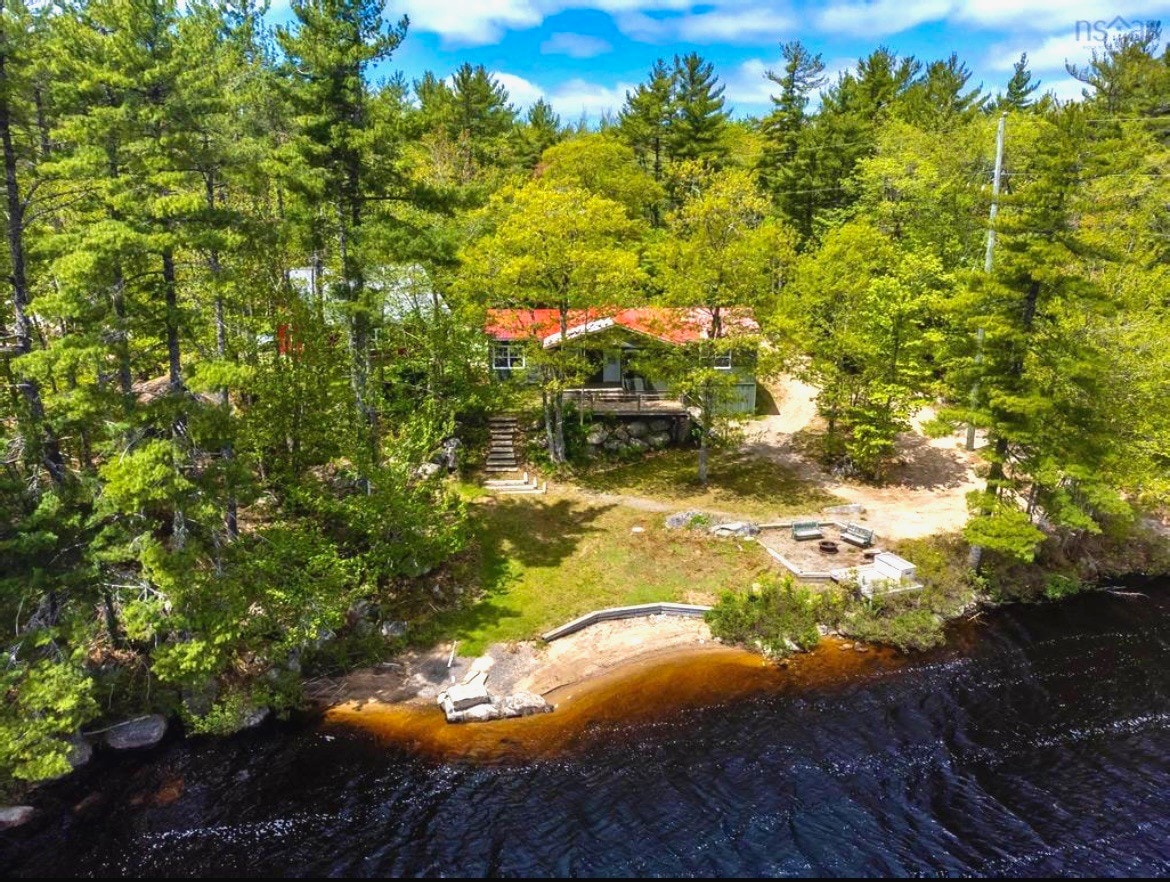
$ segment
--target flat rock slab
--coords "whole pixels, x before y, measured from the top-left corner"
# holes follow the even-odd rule
[[[489,702],[458,711],[444,709],[448,723],[471,723],[530,716],[536,714],[552,712],[553,708],[542,696],[534,693],[521,691],[502,697],[496,697]]]
[[[156,714],[143,717],[118,724],[106,732],[105,740],[109,747],[120,750],[154,746],[161,741],[167,731],[167,722],[165,717]]]
[[[23,825],[32,819],[36,812],[35,807],[25,805],[0,807],[0,830],[11,829]]]

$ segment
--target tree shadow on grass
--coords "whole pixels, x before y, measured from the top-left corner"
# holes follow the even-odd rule
[[[697,479],[697,450],[667,450],[633,462],[595,468],[578,477],[582,486],[595,492],[649,496],[666,500],[684,502],[702,496],[714,505],[722,505],[734,510],[737,504],[750,503],[757,507],[774,508],[777,514],[830,504],[836,499],[814,483],[798,476],[795,470],[784,465],[754,456],[727,452],[714,452],[711,457],[708,483],[705,488]]]
[[[462,574],[466,589],[474,592],[474,599],[469,598],[466,606],[440,613],[433,621],[429,636],[434,640],[445,636],[470,635],[498,627],[504,620],[518,618],[522,614],[504,601],[526,568],[556,568],[574,554],[585,536],[605,531],[594,524],[614,505],[583,505],[568,499],[549,500],[534,497],[504,498],[472,507],[471,518],[474,546]]]

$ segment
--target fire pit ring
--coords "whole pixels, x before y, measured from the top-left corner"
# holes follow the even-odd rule
[[[832,540],[820,540],[818,543],[818,550],[823,554],[834,554],[838,553],[839,549],[838,543]]]

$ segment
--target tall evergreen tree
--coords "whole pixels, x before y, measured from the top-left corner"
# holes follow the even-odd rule
[[[367,440],[359,448],[359,459],[367,470],[377,463],[376,412],[369,393],[370,355],[370,307],[366,282],[369,270],[363,228],[369,202],[388,183],[380,178],[385,169],[375,159],[374,130],[367,77],[370,66],[391,56],[406,34],[407,19],[390,26],[383,20],[384,0],[295,0],[292,7],[296,24],[277,29],[277,39],[288,60],[286,72],[290,98],[302,121],[294,147],[311,176],[299,182],[306,194],[331,204],[333,211],[330,220],[338,261],[334,295],[347,305],[352,387],[357,410],[368,426]]]
[[[557,143],[562,138],[562,127],[560,118],[546,101],[539,99],[529,110],[523,124],[517,127],[516,135],[517,147],[517,161],[522,167],[530,169],[536,166],[545,150]]]
[[[672,110],[667,138],[669,153],[676,160],[701,159],[718,164],[722,151],[721,143],[729,115],[725,109],[724,86],[719,84],[712,63],[705,60],[695,52],[674,59]]]
[[[649,72],[647,81],[637,86],[634,92],[627,92],[625,104],[619,116],[618,129],[623,139],[633,149],[641,162],[650,169],[656,182],[662,182],[664,163],[668,157],[667,150],[667,139],[671,124],[674,88],[674,79],[665,61],[659,58]]]
[[[1028,68],[1027,53],[1022,53],[1018,61],[1013,64],[1013,73],[1007,85],[1004,93],[997,103],[997,109],[1021,111],[1033,106],[1034,101],[1032,95],[1041,86],[1040,81],[1033,81],[1032,73]]]
[[[825,84],[824,63],[820,54],[813,54],[798,40],[781,45],[781,52],[785,62],[783,72],[766,71],[766,77],[779,87],[779,94],[771,96],[773,110],[760,124],[766,142],[759,164],[761,181],[770,192],[776,205],[792,221],[802,238],[808,238],[812,232],[812,204],[807,195],[799,192],[807,183],[807,167],[798,158],[801,139],[808,126],[807,107],[812,95]]]

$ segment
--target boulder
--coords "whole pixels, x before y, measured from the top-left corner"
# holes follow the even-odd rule
[[[665,520],[665,524],[667,528],[672,529],[689,528],[697,518],[709,517],[704,512],[697,510],[685,510],[668,516]]]
[[[438,696],[438,703],[446,710],[449,704],[451,711],[462,711],[478,705],[489,703],[491,699],[483,678],[478,678],[469,683],[452,686]]]
[[[595,426],[591,428],[586,436],[587,443],[594,446],[598,446],[604,443],[609,436],[608,431],[602,426]]]
[[[648,421],[648,426],[651,432],[656,433],[669,433],[672,427],[670,419],[656,418]]]
[[[652,449],[661,449],[667,447],[671,442],[671,435],[667,432],[656,432],[648,437],[647,441]]]
[[[271,709],[267,707],[254,707],[249,709],[243,714],[240,725],[240,730],[256,728],[268,719],[271,713]]]
[[[402,621],[388,621],[381,623],[380,630],[381,635],[387,639],[395,639],[404,636],[408,627],[406,622]]]
[[[624,445],[618,438],[611,438],[604,443],[603,447],[607,452],[616,453],[623,449]]]
[[[414,469],[414,474],[416,478],[423,479],[431,478],[443,471],[443,466],[432,462],[428,462],[421,464]]]
[[[501,703],[504,717],[520,717],[550,712],[554,709],[542,696],[531,692],[518,692],[507,696]]]
[[[743,537],[749,537],[754,536],[760,532],[759,527],[752,523],[744,521],[740,522],[731,522],[719,524],[711,527],[710,531],[712,535],[723,538],[736,536]]]
[[[645,422],[640,420],[636,420],[626,424],[626,430],[632,438],[642,438],[650,434],[650,426]]]
[[[105,741],[109,747],[119,750],[134,749],[154,746],[161,741],[167,731],[167,719],[161,715],[153,714],[118,724],[106,732]]]
[[[646,441],[641,438],[635,437],[630,439],[627,445],[629,449],[640,453],[648,450],[650,446],[647,441]]]
[[[6,830],[20,826],[31,820],[36,813],[35,807],[24,805],[16,806],[0,806],[0,830]]]
[[[618,426],[613,431],[613,437],[622,441],[628,441],[631,436],[628,427],[624,426]]]
[[[70,749],[67,759],[71,766],[75,769],[87,764],[91,759],[93,754],[93,747],[89,742],[79,735],[70,740]]]
[[[488,703],[475,706],[448,716],[448,723],[471,722],[485,722],[502,718],[501,708],[496,703]]]

